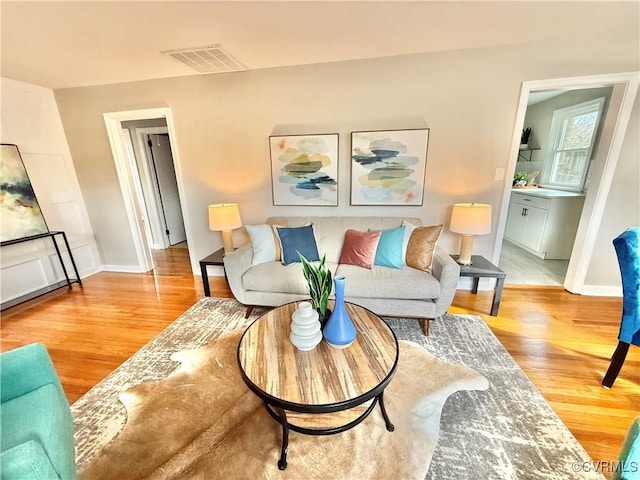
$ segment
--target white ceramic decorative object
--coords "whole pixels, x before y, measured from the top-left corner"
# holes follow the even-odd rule
[[[301,302],[297,310],[293,313],[291,327],[290,340],[292,344],[302,351],[309,351],[316,347],[322,339],[322,334],[318,313],[312,307],[311,302]]]

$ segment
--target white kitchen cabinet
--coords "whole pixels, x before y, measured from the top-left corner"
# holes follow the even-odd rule
[[[534,193],[513,191],[509,206],[505,234],[505,239],[544,259],[569,259],[571,254],[584,200],[584,195],[567,192],[540,189]]]

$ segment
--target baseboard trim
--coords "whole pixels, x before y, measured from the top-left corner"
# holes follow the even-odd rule
[[[594,296],[617,297],[622,297],[623,295],[621,286],[592,285],[584,285],[582,289],[581,294],[587,296]]]
[[[110,265],[102,265],[100,271],[112,272],[119,273],[145,273],[147,272],[137,266]]]

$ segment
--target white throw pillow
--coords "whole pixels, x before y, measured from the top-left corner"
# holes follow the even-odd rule
[[[406,252],[410,237],[413,232],[418,226],[404,220],[403,220],[402,224],[405,228],[403,239],[402,250],[402,260],[406,266]]]
[[[246,230],[250,238],[253,250],[252,266],[263,263],[271,262],[276,260],[276,256],[278,252],[274,238],[274,233],[271,225],[263,224],[265,225],[245,225]]]

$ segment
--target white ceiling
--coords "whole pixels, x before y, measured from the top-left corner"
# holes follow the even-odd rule
[[[56,89],[60,88],[115,83],[195,74],[192,70],[161,54],[165,50],[221,44],[225,50],[250,69],[329,62],[417,53],[517,44],[524,42],[556,42],[568,37],[589,39],[638,28],[638,2],[587,1],[555,2],[412,1],[341,2],[207,1],[145,1],[129,2],[97,1],[38,2],[1,0],[1,76]]]

